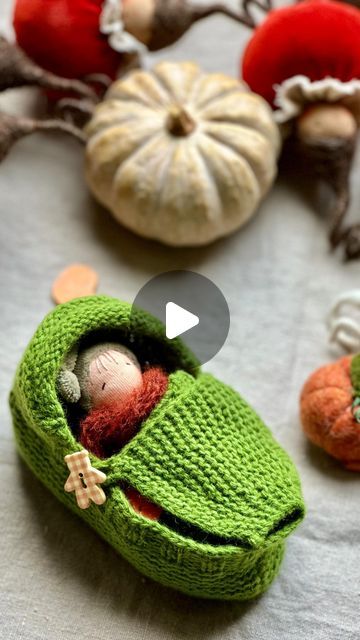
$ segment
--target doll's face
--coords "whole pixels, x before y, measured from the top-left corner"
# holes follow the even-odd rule
[[[139,363],[134,355],[129,351],[124,348],[121,352],[114,349],[110,349],[97,356],[91,361],[89,366],[88,391],[92,408],[96,408],[112,406],[116,403],[126,400],[134,389],[141,387],[142,383],[142,375]]]

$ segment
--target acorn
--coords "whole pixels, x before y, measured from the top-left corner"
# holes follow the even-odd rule
[[[360,224],[349,226],[344,223],[350,200],[349,177],[356,145],[356,140],[360,119],[360,12],[358,8],[330,0],[305,0],[295,5],[274,10],[257,29],[247,45],[242,62],[242,75],[252,90],[264,97],[271,105],[284,136],[284,153],[287,160],[298,163],[308,174],[329,184],[335,196],[335,203],[329,210],[331,222],[329,237],[332,248],[343,245],[346,259],[360,258]]]
[[[16,0],[14,14],[14,28],[18,44],[40,66],[62,76],[83,78],[91,74],[105,74],[112,79],[127,71],[129,67],[139,63],[141,55],[145,50],[156,51],[174,43],[183,36],[192,25],[214,14],[222,14],[249,27],[255,27],[255,23],[249,9],[251,1],[247,0],[239,12],[233,11],[222,2],[197,5],[190,0],[71,0],[52,0],[48,3],[41,0]],[[270,6],[270,0],[254,0],[252,5],[267,10]]]

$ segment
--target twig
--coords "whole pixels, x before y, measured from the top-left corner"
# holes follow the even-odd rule
[[[92,101],[81,99],[64,98],[59,100],[55,106],[55,115],[65,121],[72,124],[77,127],[83,128],[93,114],[96,106]]]
[[[250,8],[252,4],[266,13],[272,9],[272,0],[243,0],[240,4],[241,12],[239,13],[229,8],[224,4],[220,3],[204,8],[198,7],[193,10],[193,18],[194,22],[210,16],[216,13],[220,13],[227,16],[235,21],[239,22],[252,29],[256,28],[256,23],[251,13]]]
[[[61,131],[73,136],[81,142],[85,142],[85,134],[78,128],[69,123],[57,119],[41,120],[36,120],[25,117],[17,117],[4,113],[0,112],[0,162],[4,159],[11,149],[14,144],[20,139],[37,131]]]
[[[35,86],[65,92],[71,92],[94,100],[98,99],[93,89],[80,80],[63,78],[54,74],[44,70],[27,57],[23,51],[18,47],[8,42],[4,37],[0,36],[0,91],[4,91],[8,89],[26,86]]]
[[[343,244],[345,251],[345,260],[348,261],[358,259],[360,258],[360,224],[355,224],[344,229],[339,237],[338,244]]]

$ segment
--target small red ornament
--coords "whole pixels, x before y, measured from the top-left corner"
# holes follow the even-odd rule
[[[116,75],[120,63],[119,53],[109,46],[107,36],[100,32],[100,17],[102,9],[103,0],[45,0],[16,0],[13,23],[18,44],[34,61],[42,67],[62,76],[68,77],[81,78],[90,74],[103,73],[112,78]]]
[[[286,80],[300,74],[314,81],[330,77],[347,82],[360,77],[360,13],[358,9],[332,0],[306,0],[295,5],[274,10],[269,13],[265,21],[256,29],[245,50],[242,65],[242,75],[253,91],[261,95],[273,106],[276,93],[276,88]]]

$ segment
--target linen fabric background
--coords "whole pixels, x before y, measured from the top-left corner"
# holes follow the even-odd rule
[[[0,169],[1,218],[0,265],[1,308],[0,319],[0,476],[2,490],[0,552],[0,627],[3,640],[154,640],[309,640],[356,640],[359,636],[360,565],[359,552],[360,537],[359,476],[345,471],[323,453],[308,445],[301,431],[298,414],[298,398],[302,384],[313,369],[331,359],[325,318],[336,295],[360,285],[360,262],[343,265],[339,256],[329,254],[325,219],[314,211],[313,189],[294,171],[280,178],[271,194],[247,227],[224,241],[203,249],[176,251],[143,241],[124,230],[90,198],[83,180],[81,146],[64,136],[37,135],[18,143]],[[231,329],[225,346],[205,368],[240,391],[260,413],[299,467],[308,511],[306,520],[289,540],[281,573],[264,597],[249,603],[222,603],[194,600],[166,589],[141,576],[79,520],[61,506],[21,463],[15,449],[7,398],[17,363],[39,322],[52,306],[49,295],[51,282],[65,266],[76,261],[89,263],[100,273],[101,291],[131,301],[144,283],[159,272],[175,268],[190,269],[208,276],[222,289],[231,309]],[[147,65],[159,59],[196,59],[205,69],[237,74],[239,57],[250,32],[224,17],[214,17],[195,26],[173,49],[147,57]],[[1,95],[0,108],[12,111],[38,113],[43,107],[37,92],[28,90]],[[360,211],[359,156],[352,175],[353,217]],[[0,29],[9,34],[11,0],[1,0]]]

